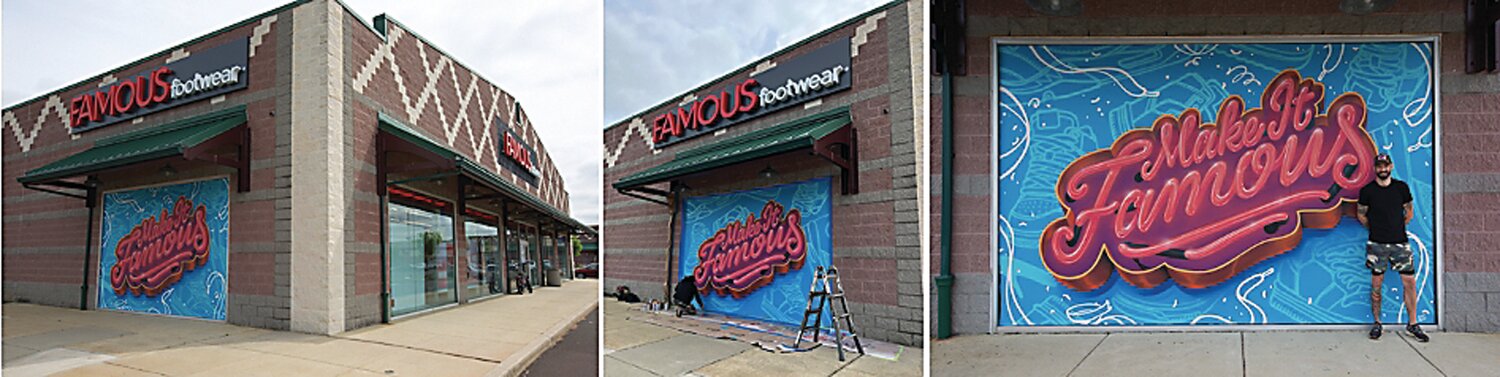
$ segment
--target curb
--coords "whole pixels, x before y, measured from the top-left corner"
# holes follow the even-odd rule
[[[570,330],[583,320],[591,312],[599,307],[599,300],[595,300],[570,317],[569,321],[561,322],[546,330],[541,336],[534,339],[508,357],[498,366],[486,373],[486,377],[511,377],[518,376],[544,352],[559,341]]]

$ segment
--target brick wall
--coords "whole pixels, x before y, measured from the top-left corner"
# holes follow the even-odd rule
[[[605,130],[603,272],[606,289],[625,284],[644,298],[662,298],[668,275],[675,276],[675,265],[668,271],[668,239],[681,229],[668,229],[671,212],[665,206],[622,195],[608,185],[624,177],[672,159],[676,153],[841,106],[848,106],[859,137],[860,191],[858,195],[833,195],[834,262],[842,271],[856,325],[863,336],[910,345],[921,344],[922,311],[916,169],[919,160],[913,103],[911,27],[922,27],[903,2],[859,17],[799,46],[745,66],[726,76],[665,102]],[[696,98],[727,83],[745,80],[757,65],[791,59],[836,40],[853,37],[859,54],[852,57],[852,90],[824,97],[812,107],[796,107],[727,128],[723,135],[698,137],[654,152],[649,145],[647,118],[675,106],[685,98]],[[835,189],[840,185],[837,168],[811,155],[792,153],[714,170],[710,176],[683,179],[693,196],[739,190],[832,175]],[[770,180],[756,175],[769,164],[778,174]]]
[[[955,277],[953,324],[956,333],[983,333],[990,328],[993,250],[989,244],[990,200],[994,189],[989,183],[990,135],[991,36],[1135,36],[1441,34],[1440,151],[1443,157],[1443,273],[1440,277],[1444,286],[1442,321],[1446,329],[1461,331],[1500,331],[1500,240],[1500,167],[1493,163],[1500,155],[1486,144],[1500,141],[1500,74],[1463,74],[1464,1],[1403,1],[1378,14],[1357,17],[1339,12],[1335,3],[1308,1],[1248,2],[1145,1],[1139,2],[1086,2],[1082,15],[1064,18],[1040,16],[1020,0],[967,3],[967,75],[953,78],[955,137],[953,267]],[[940,79],[932,79],[932,208],[940,206],[940,154],[941,132]],[[937,229],[934,224],[931,275],[938,273]],[[932,224],[939,223],[941,214],[933,210]]]
[[[290,292],[288,270],[289,230],[284,220],[288,218],[290,152],[285,145],[290,126],[286,101],[290,83],[290,11],[284,8],[254,17],[194,41],[156,53],[143,59],[3,110],[2,139],[3,151],[4,243],[4,300],[74,307],[78,304],[84,264],[85,226],[93,227],[89,306],[95,306],[99,247],[98,217],[87,219],[88,210],[82,200],[26,189],[15,180],[26,172],[91,147],[95,140],[245,104],[251,135],[251,191],[231,193],[227,322],[276,330],[288,328]],[[252,37],[248,88],[214,99],[195,102],[84,133],[73,139],[66,125],[66,100],[142,69],[158,67],[174,56],[183,56],[244,37]],[[99,174],[102,189],[126,188],[219,175],[231,175],[231,169],[175,158]],[[162,177],[156,170],[169,161],[180,173],[171,178]]]

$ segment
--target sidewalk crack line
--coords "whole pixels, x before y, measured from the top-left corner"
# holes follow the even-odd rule
[[[1110,333],[1105,333],[1105,336],[1100,339],[1098,343],[1086,353],[1084,357],[1080,359],[1078,363],[1069,371],[1068,376],[1072,376],[1081,365],[1096,350],[1102,343],[1106,339],[1112,334]]]
[[[1442,375],[1446,377],[1448,375],[1443,370],[1434,363],[1424,354],[1420,350],[1416,349],[1409,339],[1401,331],[1403,330],[1397,330],[1397,334],[1409,347],[1426,361],[1431,366]]]

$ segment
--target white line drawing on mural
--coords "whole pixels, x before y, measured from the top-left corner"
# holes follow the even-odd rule
[[[1248,298],[1249,292],[1257,288],[1264,282],[1267,277],[1275,272],[1275,268],[1273,267],[1259,273],[1248,277],[1240,283],[1235,292],[1237,300],[1245,307],[1250,318],[1249,323],[1255,323],[1257,317],[1256,313],[1259,313],[1260,324],[1266,323],[1266,316],[1264,310],[1257,304]],[[1247,289],[1246,283],[1250,284]]]
[[[223,305],[224,286],[228,283],[226,278],[220,271],[211,271],[204,286],[205,294],[210,298],[209,303],[214,305],[212,317],[216,319],[222,319],[227,318],[225,311],[227,305]],[[214,288],[217,281],[219,289]]]
[[[1107,299],[1101,303],[1084,303],[1076,304],[1067,308],[1065,313],[1071,323],[1083,325],[1095,325],[1104,324],[1108,322],[1119,325],[1137,325],[1138,323],[1127,315],[1121,314],[1109,314],[1113,309],[1111,302]]]
[[[1157,97],[1159,92],[1149,90],[1142,86],[1129,72],[1117,67],[1100,67],[1078,68],[1064,62],[1044,46],[1040,47],[1052,59],[1051,63],[1037,51],[1037,46],[1030,46],[1029,48],[1038,61],[1057,72],[1065,74],[1080,74],[1097,73],[1104,74],[1117,84],[1125,93],[1133,97]],[[1130,88],[1116,75],[1121,75],[1135,87],[1134,91]],[[1058,68],[1059,65],[1065,68]]]
[[[1025,311],[1015,299],[1014,284],[1014,253],[1012,248],[1014,245],[1014,231],[1009,222],[1004,216],[1000,216],[999,220],[1003,228],[1001,228],[1001,238],[1005,243],[1002,249],[1007,255],[1005,291],[1005,297],[1007,317],[1011,319],[1012,325],[1017,324],[1017,315],[1028,325],[1034,324],[1029,318]]]
[[[1217,48],[1219,44],[1199,45],[1178,44],[1172,46],[1176,51],[1189,57],[1183,64],[1184,67],[1199,65],[1202,57],[1207,56]]]
[[[1249,298],[1249,293],[1260,286],[1268,277],[1275,272],[1275,268],[1271,267],[1264,271],[1247,277],[1239,283],[1236,289],[1235,294],[1237,300],[1245,309],[1249,317],[1248,323],[1257,323],[1257,318],[1259,318],[1259,323],[1263,324],[1267,323],[1265,312],[1259,305]],[[1222,316],[1214,314],[1201,314],[1193,319],[1189,324],[1196,325],[1201,321],[1205,319],[1211,319],[1220,321],[1225,324],[1234,324],[1235,322]],[[1266,297],[1264,291],[1262,297]]]
[[[174,286],[173,288],[169,288],[163,293],[159,296],[159,302],[164,311],[159,314],[166,314],[170,315],[173,314],[173,309],[169,301],[176,289]]]
[[[1024,159],[1029,149],[1031,138],[1031,122],[1027,113],[1018,98],[1013,95],[1007,88],[1001,88],[1001,93],[1016,103],[1015,107],[1002,103],[1001,105],[1003,109],[1008,110],[1020,120],[1020,131],[1022,131],[1022,136],[1014,142],[1012,142],[1010,148],[1001,154],[999,158],[1002,160],[1018,150],[1021,154],[1016,158],[1014,163],[1001,173],[999,179],[1003,180],[1016,170]]]
[[[1406,105],[1402,112],[1403,118],[1408,127],[1414,127],[1418,124],[1428,119],[1431,115],[1432,108],[1428,105],[1431,92],[1425,90],[1422,98],[1414,100]],[[1430,142],[1432,130],[1430,123],[1427,129],[1417,139],[1413,145],[1407,147],[1407,152],[1414,152],[1423,147],[1432,147],[1431,140]],[[1421,46],[1415,43],[1409,44],[1415,49],[1424,62],[1423,66],[1428,72],[1423,76],[1431,78],[1431,63]],[[1423,143],[1424,138],[1429,140]],[[1413,106],[1417,107],[1413,111]]]
[[[1323,47],[1327,50],[1328,54],[1324,59],[1321,66],[1321,71],[1317,78],[1318,81],[1323,81],[1326,74],[1336,70],[1341,65],[1344,54],[1344,44],[1338,44],[1338,56],[1336,59],[1333,57],[1334,53],[1332,44],[1325,44]],[[1331,59],[1333,63],[1331,67],[1329,64]]]
[[[1199,321],[1206,319],[1212,319],[1220,321],[1225,324],[1233,324],[1233,321],[1218,315],[1212,314],[1201,314],[1193,319],[1190,323],[1190,325],[1198,325]]]
[[[133,208],[136,213],[144,212],[145,210],[143,206],[134,199],[123,196],[115,196],[111,198],[117,203],[124,205],[129,205]]]
[[[1225,73],[1227,75],[1235,75],[1231,78],[1231,82],[1240,83],[1249,86],[1253,84],[1258,85],[1262,84],[1249,69],[1249,68],[1244,65],[1238,65],[1228,69]],[[1237,74],[1233,73],[1238,69],[1242,71]]]
[[[1001,104],[1002,108],[1011,112],[1020,122],[1019,129],[1022,133],[1021,137],[1011,143],[1008,149],[1000,154],[996,161],[1002,161],[1013,153],[1019,152],[1013,163],[1004,170],[999,176],[1000,180],[1010,177],[1025,159],[1031,142],[1031,122],[1023,104],[1009,89],[1001,87],[1001,93],[1014,102],[1014,106],[1005,103]],[[1013,251],[1014,241],[1014,229],[1004,216],[1000,216],[999,221],[1003,224],[1002,235],[1005,245],[1000,251],[1007,252],[1006,290],[1004,300],[1009,303],[1006,307],[1007,313],[1013,324],[1016,324],[1017,313],[1027,325],[1033,324],[1020,305],[1014,298],[1014,255]],[[1039,100],[1034,98],[1032,102],[1039,104]],[[1015,313],[1011,313],[1013,305]]]

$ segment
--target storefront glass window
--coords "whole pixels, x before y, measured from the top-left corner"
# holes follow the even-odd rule
[[[542,279],[544,279],[548,271],[555,269],[558,265],[556,262],[555,247],[555,242],[553,238],[545,235],[542,239],[542,270]]]
[[[543,284],[543,275],[541,275],[541,263],[544,263],[541,257],[541,237],[533,228],[526,235],[526,246],[521,250],[528,253],[530,262],[526,268],[526,272],[531,273],[531,285],[535,285],[535,287],[541,287]]]
[[[391,295],[391,313],[397,316],[428,308],[456,302],[455,276],[450,256],[453,250],[453,225],[451,217],[440,213],[390,202],[389,218]]]
[[[513,224],[508,224],[506,231],[505,261],[507,270],[506,275],[507,281],[503,283],[507,287],[507,292],[514,292],[513,280],[518,276],[520,270],[521,255],[519,251],[519,238]]]
[[[465,274],[467,297],[481,297],[502,292],[502,286],[498,280],[500,264],[499,253],[499,234],[497,228],[491,225],[470,221],[466,221],[465,226],[465,234],[467,241],[467,266]]]

